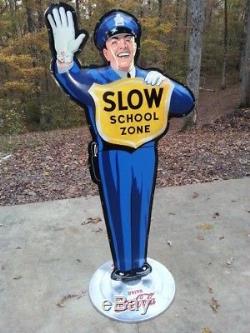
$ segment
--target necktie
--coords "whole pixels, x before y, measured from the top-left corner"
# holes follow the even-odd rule
[[[128,71],[127,76],[127,78],[131,78],[131,75]]]

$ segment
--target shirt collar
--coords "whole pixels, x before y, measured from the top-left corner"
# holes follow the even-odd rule
[[[120,77],[121,78],[127,78],[127,74],[128,72],[115,69],[114,70]],[[136,71],[135,66],[129,71],[131,78],[134,78],[136,73]]]

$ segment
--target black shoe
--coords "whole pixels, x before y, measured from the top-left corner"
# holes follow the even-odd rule
[[[152,272],[152,267],[147,263],[146,263],[142,266],[143,267],[135,271],[136,276],[141,277],[145,276]]]
[[[123,272],[119,270],[115,269],[114,270],[111,274],[111,279],[118,281],[131,281],[139,279],[147,275],[152,271],[152,267],[147,263],[145,263],[141,268],[132,270],[131,271]]]

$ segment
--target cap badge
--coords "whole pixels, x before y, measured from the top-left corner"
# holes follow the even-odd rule
[[[124,26],[125,24],[125,23],[124,19],[120,13],[116,15],[114,19],[116,27],[117,26]]]

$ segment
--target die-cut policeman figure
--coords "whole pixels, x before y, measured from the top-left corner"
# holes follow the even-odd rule
[[[99,176],[99,187],[105,219],[114,266],[111,278],[115,280],[128,280],[137,279],[150,273],[151,268],[147,261],[147,250],[153,195],[157,168],[157,138],[148,141],[136,148],[127,147],[122,145],[109,143],[101,136],[96,123],[96,105],[90,91],[94,84],[104,85],[127,78],[141,78],[146,85],[157,86],[167,82],[171,88],[168,107],[169,115],[175,116],[186,115],[193,109],[194,105],[193,95],[188,88],[168,78],[158,71],[142,69],[135,64],[135,60],[138,53],[141,33],[140,25],[136,18],[130,14],[121,10],[113,10],[104,15],[97,24],[94,33],[94,42],[106,61],[105,65],[101,67],[95,67],[81,68],[75,54],[87,38],[87,31],[78,31],[75,12],[71,6],[61,3],[57,5],[50,5],[45,14],[53,53],[52,70],[55,77],[60,86],[77,102],[85,108],[90,129],[95,145],[95,153],[97,164],[91,171]]]

